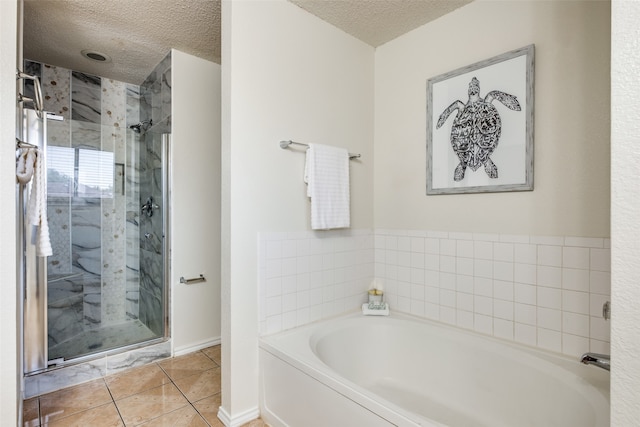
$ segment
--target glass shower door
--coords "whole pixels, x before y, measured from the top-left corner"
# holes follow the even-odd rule
[[[53,255],[47,259],[47,327],[48,365],[60,364],[70,360],[163,338],[165,334],[165,293],[164,289],[165,227],[164,214],[166,157],[161,138],[148,134],[71,119],[70,123],[49,121],[47,144],[47,207]],[[142,210],[148,198],[153,200],[151,211]]]
[[[129,129],[113,128],[72,120],[70,145],[56,145],[56,139],[50,137],[48,145],[48,209],[54,255],[48,259],[48,333],[49,361],[55,362],[77,358],[164,337],[164,256],[163,185],[156,190],[156,176],[164,176],[163,156],[154,156],[152,138]],[[146,198],[155,200],[151,212],[143,209]],[[55,135],[55,124],[49,132]]]

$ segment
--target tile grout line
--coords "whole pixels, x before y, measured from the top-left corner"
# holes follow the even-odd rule
[[[117,405],[114,397],[108,383],[105,378],[107,377],[102,377],[108,392],[112,400],[112,402],[124,427],[127,427],[125,423],[119,408]]]
[[[194,405],[194,401],[193,403],[182,391],[174,382],[174,384],[176,387],[182,394],[189,403],[190,405],[194,410],[201,418],[205,423],[207,426],[211,427],[211,425],[208,421],[200,412]],[[210,357],[202,350],[198,350],[198,352],[202,354],[210,360],[216,365],[216,367],[220,368],[220,365],[214,360]],[[172,378],[167,374],[167,375],[173,383],[173,378]],[[202,400],[206,398],[201,399]]]
[[[158,366],[165,375],[166,375],[170,382],[186,400],[190,403],[188,399],[180,389],[175,383],[173,379],[157,361],[153,363]],[[156,419],[179,410],[184,407],[181,407],[167,413],[163,413],[144,422],[144,423],[148,423]],[[170,383],[166,383],[154,388],[160,388]],[[125,423],[125,427],[131,427],[127,426]],[[170,358],[165,360],[170,360]],[[139,425],[143,423],[137,424]],[[123,422],[124,425],[124,419]],[[135,426],[130,426],[133,427]]]
[[[156,365],[164,374],[169,379],[169,383],[175,387],[185,399],[191,407],[205,423],[209,427],[212,425],[199,410],[195,407],[194,403],[188,397],[178,386],[172,376],[162,367],[158,361],[156,361],[148,365]],[[106,379],[109,375],[100,378],[100,379],[106,388],[111,400],[110,402],[115,406],[118,416],[124,427],[128,427],[124,420],[123,416]],[[41,403],[42,395],[36,397],[38,426],[43,426]],[[217,369],[221,369],[221,365],[202,350],[198,350],[197,353],[200,353],[206,357],[206,359],[212,362],[215,366],[210,370]],[[99,405],[91,408],[87,408],[79,413],[81,413],[104,405]],[[218,392],[197,401],[200,401],[211,397],[220,393]],[[146,422],[159,418],[159,416],[146,421]],[[206,369],[204,373],[210,369]],[[187,406],[186,404],[183,408]],[[180,409],[179,407],[176,411]],[[103,404],[107,405],[108,403]]]
[[[185,397],[191,406],[198,414],[203,420],[207,426],[211,427],[211,424],[209,422],[200,412],[194,405],[194,402],[190,402],[192,401],[185,395],[184,394],[176,384],[176,387]],[[215,364],[217,368],[221,368],[221,366],[214,360],[202,350],[199,350],[200,354],[201,353]],[[218,393],[215,393],[211,396],[213,396]],[[206,397],[202,399],[201,400],[207,399],[206,398]],[[170,378],[172,381],[174,380]]]
[[[167,377],[171,383],[180,393],[185,399],[191,407],[205,423],[207,426],[211,427],[211,425],[197,409],[186,395],[175,382],[173,378],[169,374],[159,363],[155,362],[158,366]],[[216,362],[205,354],[202,350],[198,350],[198,353],[201,353],[214,363],[218,367],[220,367]],[[183,408],[183,407],[174,410],[168,413],[167,414],[172,413],[179,410]],[[163,414],[150,420],[156,419],[166,414]]]

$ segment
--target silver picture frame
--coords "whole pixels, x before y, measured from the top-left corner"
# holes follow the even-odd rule
[[[534,45],[529,45],[455,70],[427,80],[427,134],[426,149],[427,195],[520,191],[532,191],[534,182],[533,174],[534,66]]]

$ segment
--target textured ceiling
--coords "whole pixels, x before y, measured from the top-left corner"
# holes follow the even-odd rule
[[[376,47],[465,5],[473,0],[288,0],[291,2],[372,46]]]
[[[24,58],[131,83],[140,84],[160,60],[173,48],[220,64],[220,0],[24,0]],[[289,0],[293,3],[370,45],[376,47],[468,3],[473,0]],[[81,56],[82,50],[91,50],[110,56],[111,62],[96,62]]]
[[[24,0],[24,58],[131,83],[140,84],[172,48],[215,62],[220,63],[220,2],[212,0]],[[96,51],[110,56],[113,60],[108,63],[99,63],[81,56],[81,51],[86,49]]]

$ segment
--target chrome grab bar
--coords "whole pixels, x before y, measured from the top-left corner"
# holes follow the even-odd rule
[[[593,365],[606,370],[610,372],[610,357],[609,355],[594,353],[585,353],[580,357],[580,362],[587,365]]]
[[[206,280],[203,274],[200,274],[199,277],[195,278],[185,279],[184,277],[180,277],[180,283],[183,284],[187,284],[187,285],[201,282],[205,282]]]
[[[16,149],[23,148],[32,148],[36,149],[40,148],[38,146],[21,140],[17,138],[16,139]]]
[[[309,145],[305,143],[296,142],[291,140],[283,141],[285,140],[281,141],[280,140],[279,146],[280,144],[280,148],[284,149],[288,148],[291,144],[296,145],[307,147],[309,147]],[[361,154],[356,154],[348,153],[349,157],[350,160],[357,159],[361,158]]]

